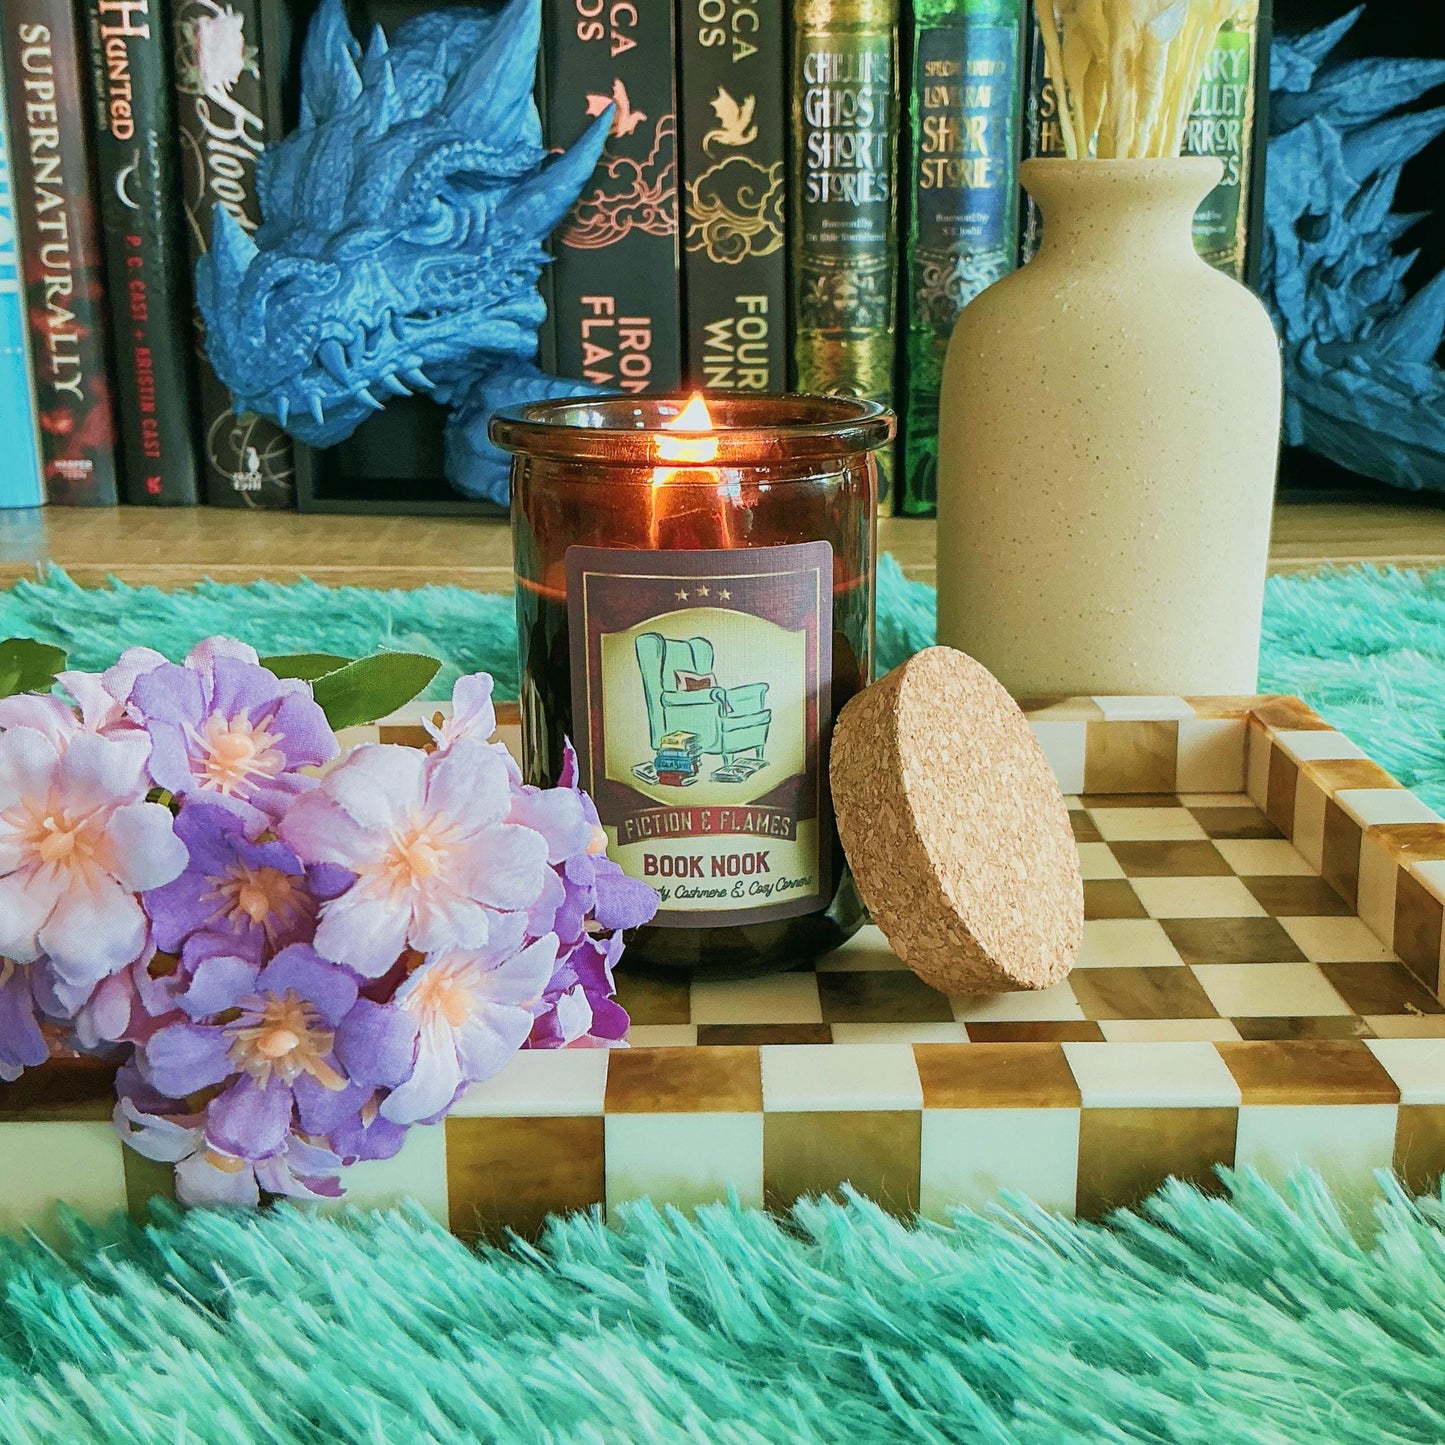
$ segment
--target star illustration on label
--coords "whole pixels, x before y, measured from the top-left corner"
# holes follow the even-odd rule
[[[726,589],[721,589],[718,594],[719,600],[726,601],[731,600],[731,592]]]
[[[675,594],[676,598],[683,601],[688,600],[689,595],[686,590],[680,589]]]
[[[695,590],[695,595],[699,597],[706,597],[710,595],[709,590],[706,585],[699,585]]]

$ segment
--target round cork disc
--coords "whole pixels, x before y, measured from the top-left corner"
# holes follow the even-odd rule
[[[851,700],[838,717],[832,744],[830,776],[839,833],[857,884],[875,920],[895,951],[922,980],[949,994],[968,994],[1043,988],[1062,980],[1076,960],[1083,933],[1083,889],[1078,855],[1065,802],[1039,744],[1017,704],[985,668],[958,650],[936,646],[920,653]]]

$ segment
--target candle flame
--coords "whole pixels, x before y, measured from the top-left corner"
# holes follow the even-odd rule
[[[693,434],[659,438],[657,446],[658,460],[666,462],[708,463],[717,459],[719,446],[718,439],[713,430],[714,424],[702,393],[694,393],[684,408],[673,419],[662,424],[662,430],[669,432]]]

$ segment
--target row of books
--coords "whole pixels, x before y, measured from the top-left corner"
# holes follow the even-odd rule
[[[547,0],[543,86],[544,118],[550,142],[567,145],[610,100],[620,111],[596,182],[553,240],[550,356],[556,371],[629,392],[684,387],[838,392],[886,401],[900,414],[900,442],[885,463],[885,511],[931,514],[936,498],[937,417],[944,351],[957,314],[974,295],[1033,254],[1041,226],[1017,185],[1021,157],[1064,153],[1051,81],[1029,0],[831,0]],[[1243,278],[1261,153],[1256,95],[1264,96],[1269,4],[1258,15],[1243,13],[1225,27],[1200,87],[1185,150],[1223,158],[1226,178],[1198,214],[1195,241],[1206,260]]]
[[[611,103],[617,115],[602,163],[554,238],[542,362],[557,374],[628,392],[677,389],[838,391],[889,401],[901,416],[884,509],[919,515],[933,510],[938,396],[944,346],[960,308],[1031,252],[1039,230],[1016,184],[1019,157],[1061,150],[1052,91],[1026,0],[864,0],[546,0],[538,96],[549,145],[566,147]],[[0,436],[20,438],[0,476],[0,502],[194,504],[289,506],[302,450],[264,419],[234,416],[229,395],[205,362],[188,280],[219,201],[249,230],[258,224],[255,159],[296,108],[300,40],[316,0],[4,0],[0,52],[0,117],[8,119],[9,165],[0,142]],[[1216,265],[1244,272],[1267,6],[1262,21],[1228,25],[1200,89],[1188,146],[1224,157],[1227,177],[1196,222],[1199,249]],[[348,0],[357,26],[398,23],[438,0]]]
[[[233,416],[230,397],[203,360],[189,277],[196,257],[208,242],[212,206],[220,201],[250,228],[257,224],[254,165],[279,113],[278,96],[263,97],[258,38],[264,20],[252,0],[4,0],[0,50],[0,116],[6,123],[8,185],[0,189],[0,251],[10,263],[0,272],[0,415],[25,458],[0,476],[0,501],[108,505],[121,501],[164,505],[291,503],[289,439],[263,420]]]

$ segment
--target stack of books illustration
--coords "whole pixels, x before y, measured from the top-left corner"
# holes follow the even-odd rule
[[[677,729],[664,735],[654,759],[658,783],[668,786],[688,787],[697,780],[702,751],[696,733]]]
[[[690,786],[697,781],[702,754],[700,741],[696,733],[684,730],[675,730],[663,735],[652,761],[640,763],[633,768],[633,773],[645,782],[677,787]]]

